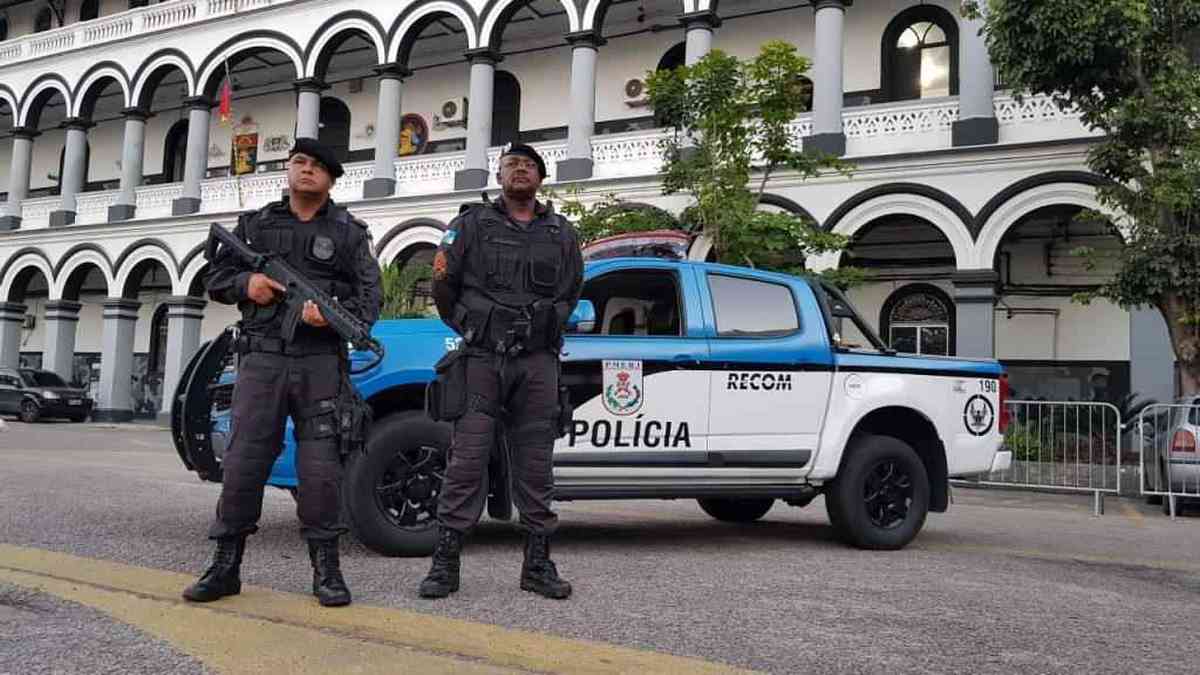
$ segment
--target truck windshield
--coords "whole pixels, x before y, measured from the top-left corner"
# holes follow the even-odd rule
[[[827,320],[831,341],[837,349],[866,349],[891,354],[896,352],[887,346],[877,335],[872,327],[866,323],[843,292],[835,286],[822,281],[813,281],[812,286],[821,304]],[[869,344],[863,344],[860,339],[864,340]]]
[[[56,374],[52,372],[46,371],[22,370],[21,374],[27,386],[46,387],[67,387],[66,383]]]

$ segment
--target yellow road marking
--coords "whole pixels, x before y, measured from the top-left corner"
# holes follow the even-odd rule
[[[95,608],[168,641],[217,669],[231,671],[253,666],[300,673],[311,658],[313,671],[336,672],[496,672],[503,668],[543,672],[602,673],[710,673],[743,672],[721,664],[606,644],[558,637],[398,609],[357,605],[335,609],[320,608],[312,597],[245,585],[241,595],[203,606],[185,604],[178,594],[193,578],[181,574],[29,548],[0,544],[0,579],[43,591]]]

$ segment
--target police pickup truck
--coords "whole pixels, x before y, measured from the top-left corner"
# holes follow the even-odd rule
[[[884,346],[838,289],[815,280],[724,265],[651,258],[612,258],[588,263],[582,299],[570,321],[563,351],[562,377],[574,408],[574,421],[554,449],[555,499],[696,499],[704,512],[721,521],[748,522],[763,517],[777,500],[800,508],[822,494],[832,525],[847,543],[867,549],[898,549],[916,537],[929,511],[944,512],[949,504],[948,479],[1008,468],[1012,456],[1002,448],[1007,380],[998,362],[899,355]],[[436,361],[457,344],[457,337],[438,319],[380,321],[373,333],[386,347],[386,359],[351,379],[375,412],[366,452],[348,457],[343,483],[346,515],[357,538],[383,555],[428,555],[434,546],[436,505],[450,441],[450,429],[425,417],[422,400]],[[218,482],[233,372],[220,370],[230,331],[196,353],[175,396],[174,438],[184,464],[206,479]],[[489,516],[510,519],[513,509],[501,438],[489,470]],[[294,491],[297,481],[290,421],[284,446],[269,483]],[[355,352],[351,360],[362,365],[372,355]],[[853,334],[865,344],[851,345],[843,336]]]

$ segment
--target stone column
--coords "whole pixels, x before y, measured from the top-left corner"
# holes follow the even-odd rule
[[[956,357],[995,358],[995,305],[997,298],[997,283],[1000,276],[992,269],[959,270],[952,276],[955,292],[956,316]]]
[[[41,134],[35,128],[19,127],[12,130],[13,141],[9,190],[4,212],[0,219],[0,231],[19,229],[22,218],[22,204],[28,192],[30,179],[34,139]]]
[[[995,116],[993,100],[994,90],[994,72],[982,31],[984,26],[984,19],[970,19],[963,17],[960,31],[959,58],[960,67],[959,86],[959,100],[960,108],[959,119],[952,124],[952,146],[994,144],[998,142],[998,124]],[[981,8],[985,8],[987,3],[981,3]]]
[[[151,115],[144,109],[133,107],[121,111],[125,121],[122,157],[122,171],[119,195],[116,204],[108,208],[108,222],[116,222],[134,219],[136,212],[136,189],[142,185],[144,177],[143,165],[146,121]]]
[[[685,64],[690,66],[699,61],[711,51],[714,29],[720,26],[720,20],[715,11],[707,10],[686,14],[680,17],[680,22],[685,31]]]
[[[45,307],[45,331],[43,359],[43,368],[55,372],[69,383],[73,377],[73,366],[76,338],[76,330],[82,304],[67,300],[49,301]]]
[[[169,418],[174,393],[186,364],[200,346],[201,328],[206,300],[189,296],[173,296],[166,299],[167,306],[168,330],[165,360],[165,369],[162,392],[162,409],[159,416],[160,420],[165,416]]]
[[[805,151],[825,153],[840,156],[845,154],[845,137],[842,124],[843,84],[844,19],[846,0],[818,0],[814,3],[815,17],[815,36],[813,68],[813,124],[812,135],[803,140]]]
[[[1131,392],[1137,393],[1144,398],[1151,398],[1163,403],[1172,402],[1176,396],[1175,358],[1166,323],[1160,311],[1152,307],[1142,307],[1130,311],[1130,338]]]
[[[315,139],[319,138],[321,92],[329,87],[325,83],[314,78],[306,78],[294,82],[294,87],[297,92],[297,112],[295,138],[308,138]]]
[[[567,159],[557,162],[556,177],[559,182],[587,179],[593,175],[592,138],[595,126],[596,74],[598,47],[604,43],[597,31],[581,31],[567,35],[567,42],[572,45],[572,66],[571,70]]]
[[[470,77],[468,107],[468,126],[464,168],[455,175],[455,190],[481,189],[487,186],[489,173],[488,152],[491,143],[495,66],[502,58],[490,49],[485,48],[468,51],[466,56],[470,65]]]
[[[402,99],[402,82],[412,72],[396,63],[375,68],[379,78],[379,96],[377,109],[375,159],[372,178],[364,183],[363,197],[368,199],[390,197],[396,193],[395,164],[399,142]]]
[[[109,298],[104,301],[101,370],[98,398],[92,418],[98,422],[123,422],[133,419],[131,391],[134,334],[140,302],[123,298]]]
[[[0,367],[16,368],[19,364],[20,349],[24,317],[28,306],[18,303],[0,302]]]
[[[172,202],[172,215],[185,215],[199,212],[201,204],[201,183],[206,177],[208,162],[209,128],[213,102],[205,96],[187,98],[184,103],[189,110],[188,133],[182,196]]]
[[[63,122],[62,127],[66,129],[66,139],[62,172],[60,179],[61,193],[61,205],[59,210],[53,211],[49,214],[49,227],[59,227],[72,224],[76,221],[77,196],[82,190],[87,167],[87,130],[94,125],[89,121],[78,118],[72,118]]]

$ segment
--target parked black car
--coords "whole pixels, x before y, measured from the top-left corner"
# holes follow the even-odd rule
[[[86,420],[94,405],[84,389],[70,387],[57,373],[43,370],[0,368],[0,414],[16,414],[22,422],[31,423],[43,418],[67,418],[74,422],[81,422]]]

